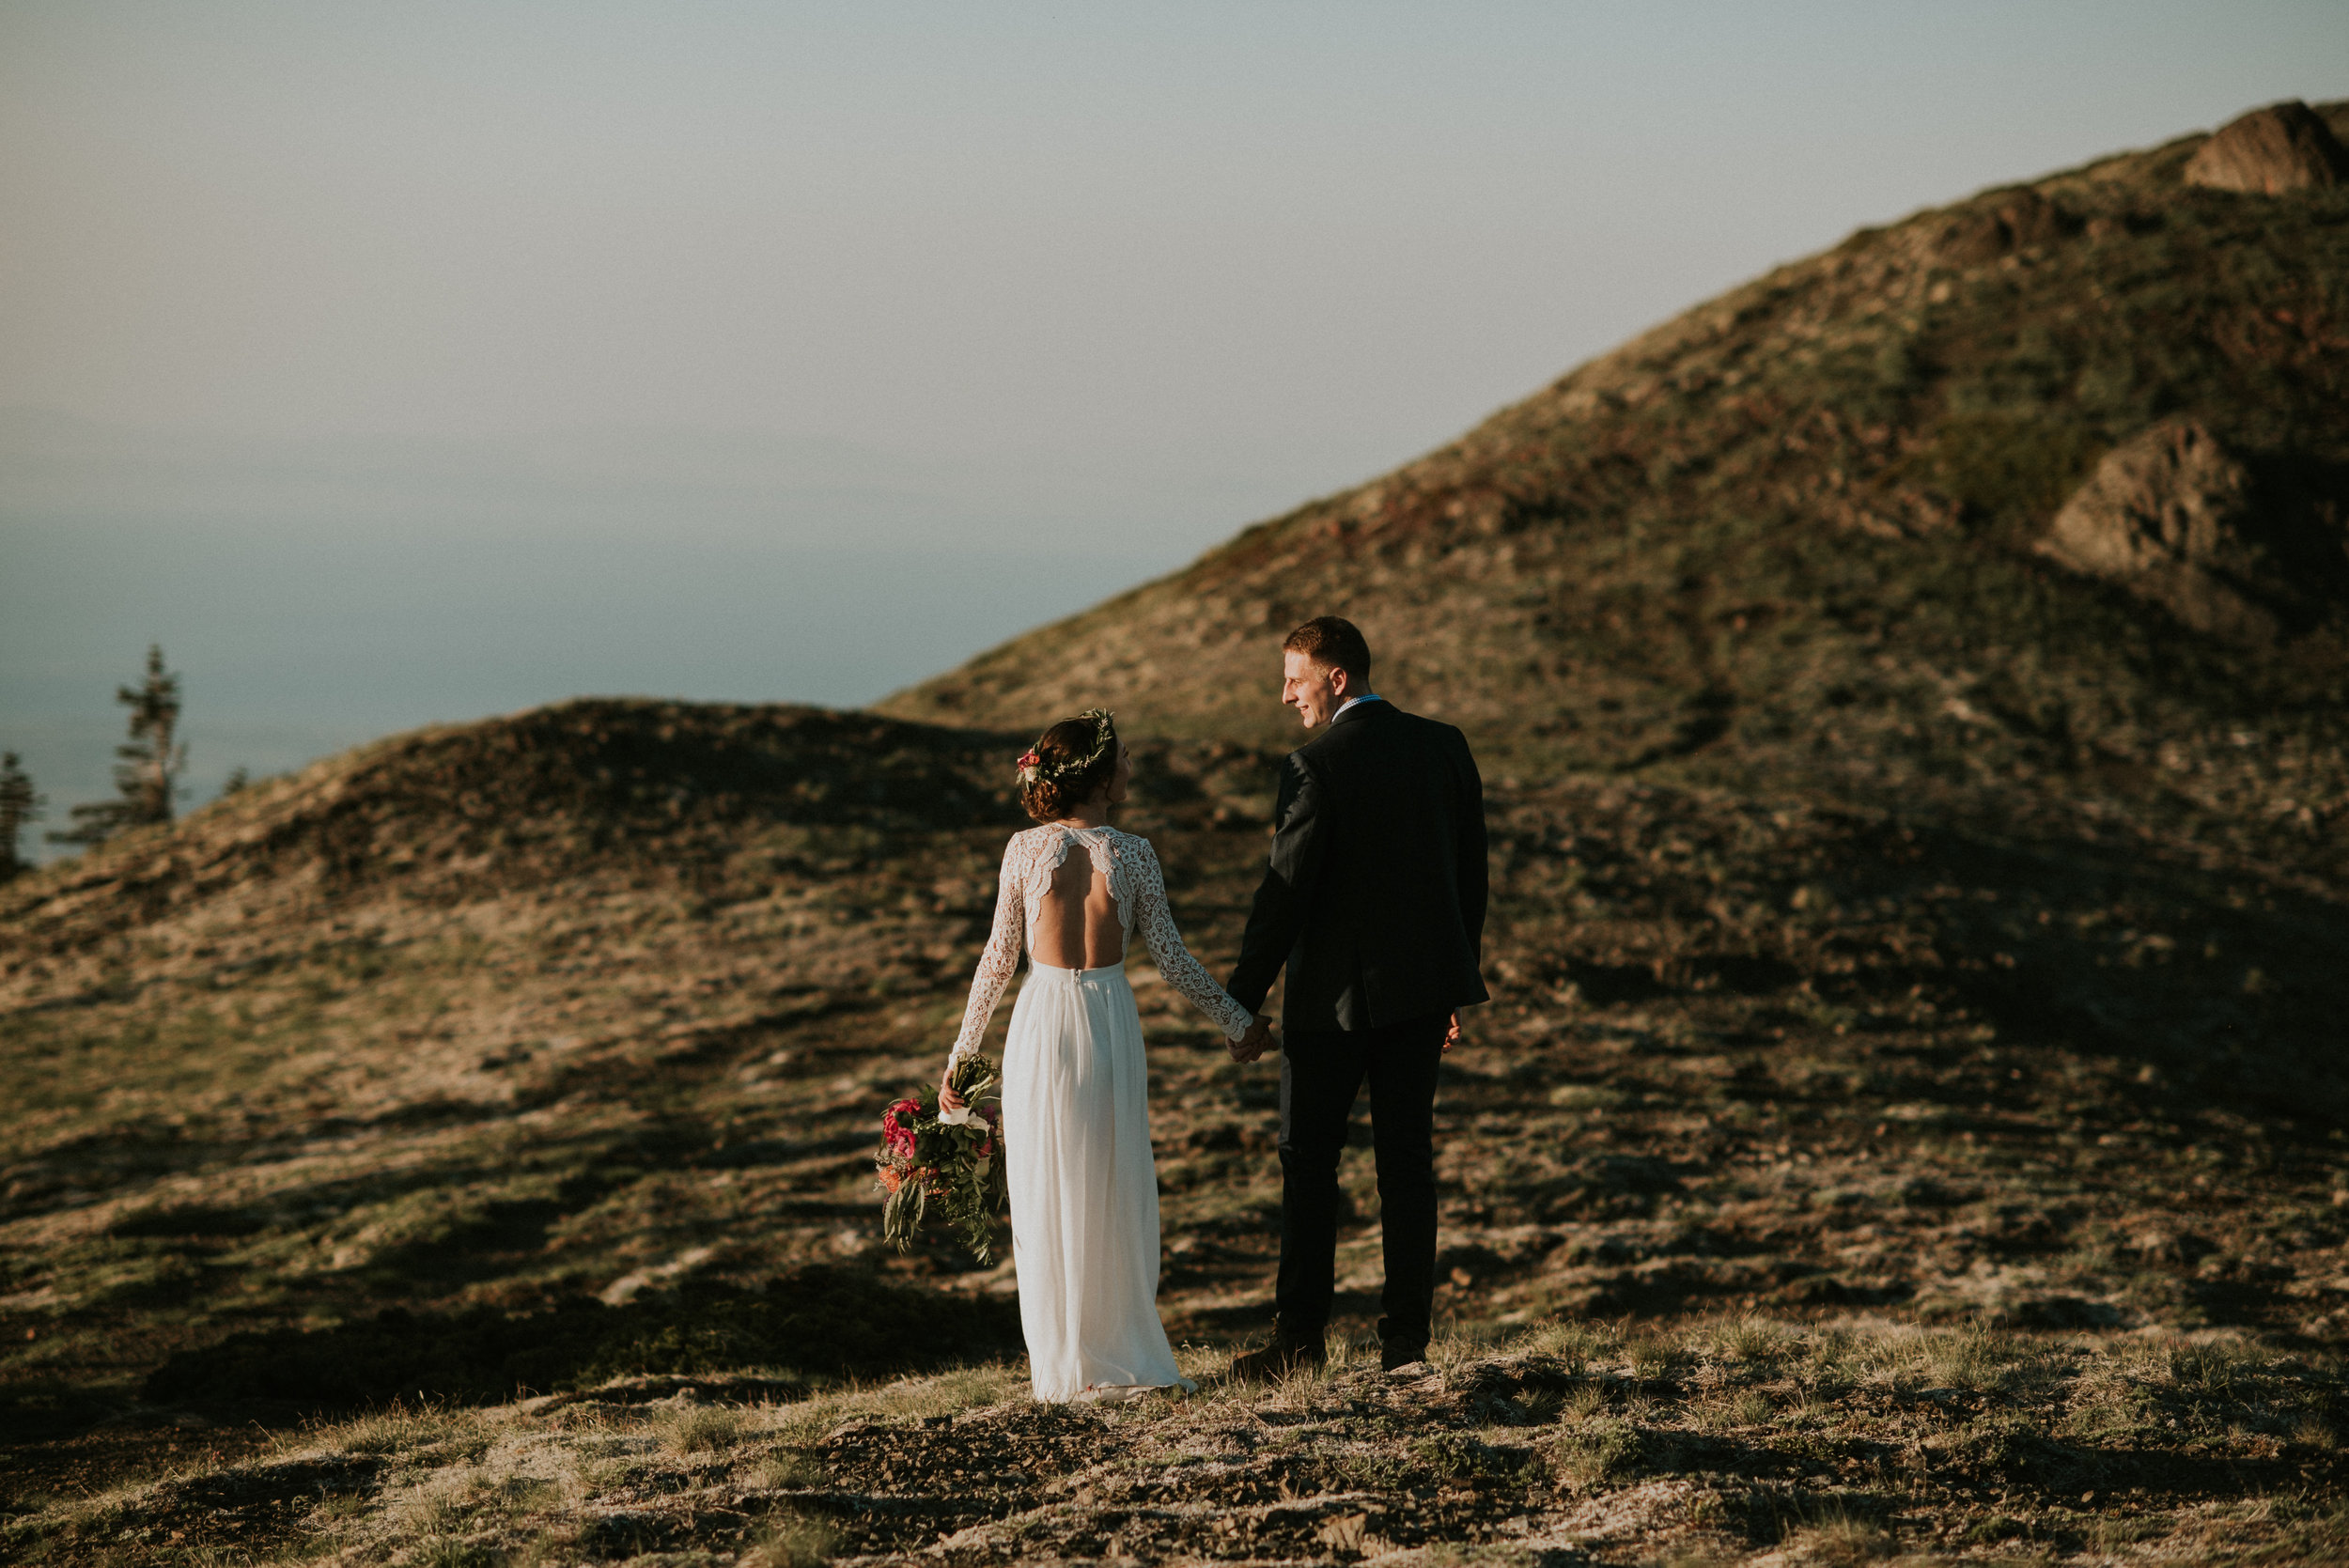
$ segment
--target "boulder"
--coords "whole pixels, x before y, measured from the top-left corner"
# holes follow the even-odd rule
[[[2107,454],[2090,479],[2061,508],[2043,550],[2065,563],[2098,576],[2125,576],[2170,565],[2215,560],[2242,510],[2250,487],[2248,473],[2199,422],[2178,420],[2158,425]]]
[[[2203,631],[2264,640],[2277,634],[2279,625],[2256,583],[2268,574],[2251,529],[2252,478],[2247,468],[2201,424],[2188,420],[2159,424],[2107,453],[2090,478],[2063,505],[2039,551],[2074,570],[2116,582],[2139,598],[2160,604],[2185,624]]]
[[[2184,179],[2191,185],[2273,195],[2294,191],[2349,183],[2349,155],[2326,119],[2296,100],[2247,113],[2213,134],[2185,165]]]

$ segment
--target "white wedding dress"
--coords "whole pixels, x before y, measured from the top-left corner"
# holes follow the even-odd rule
[[[1113,965],[1076,970],[1034,963],[1016,1002],[1003,1061],[1002,1111],[1019,1298],[1035,1399],[1053,1402],[1129,1398],[1157,1388],[1192,1387],[1179,1373],[1155,1303],[1160,1267],[1158,1188],[1148,1126],[1146,1071],[1138,1012],[1121,960]],[[1184,948],[1168,908],[1160,869],[1148,841],[1110,828],[1080,829],[1050,824],[1014,835],[1003,856],[994,925],[977,969],[954,1057],[975,1052],[1024,945],[1033,951],[1034,923],[1070,848],[1081,848],[1114,899],[1127,954],[1138,929],[1162,977],[1237,1041],[1252,1019]]]

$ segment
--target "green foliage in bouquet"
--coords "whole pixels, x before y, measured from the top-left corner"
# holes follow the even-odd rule
[[[981,1265],[993,1265],[994,1218],[1005,1210],[1008,1199],[999,1100],[991,1094],[1001,1086],[994,1063],[974,1054],[957,1061],[950,1082],[966,1104],[960,1111],[942,1112],[923,1095],[897,1100],[885,1110],[882,1119],[884,1143],[877,1157],[877,1182],[884,1193],[883,1235],[902,1251],[908,1250],[934,1205]]]

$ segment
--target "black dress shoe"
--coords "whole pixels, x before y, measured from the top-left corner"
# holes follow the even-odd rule
[[[1380,1362],[1382,1370],[1391,1372],[1414,1363],[1424,1361],[1428,1341],[1424,1339],[1395,1339],[1382,1342],[1380,1349]]]
[[[1282,1380],[1299,1368],[1318,1369],[1326,1363],[1326,1347],[1321,1338],[1295,1339],[1278,1332],[1267,1345],[1236,1357],[1230,1369],[1233,1380],[1266,1382]]]

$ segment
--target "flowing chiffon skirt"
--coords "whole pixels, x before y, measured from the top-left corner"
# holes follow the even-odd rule
[[[1053,1402],[1134,1397],[1153,1388],[1193,1387],[1180,1375],[1155,1304],[1159,1274],[1160,1216],[1148,1122],[1144,1053],[1137,1006],[1121,965],[1071,970],[1034,963],[1013,1011],[1003,1059],[1002,1099],[1018,1293],[1035,1399]]]

